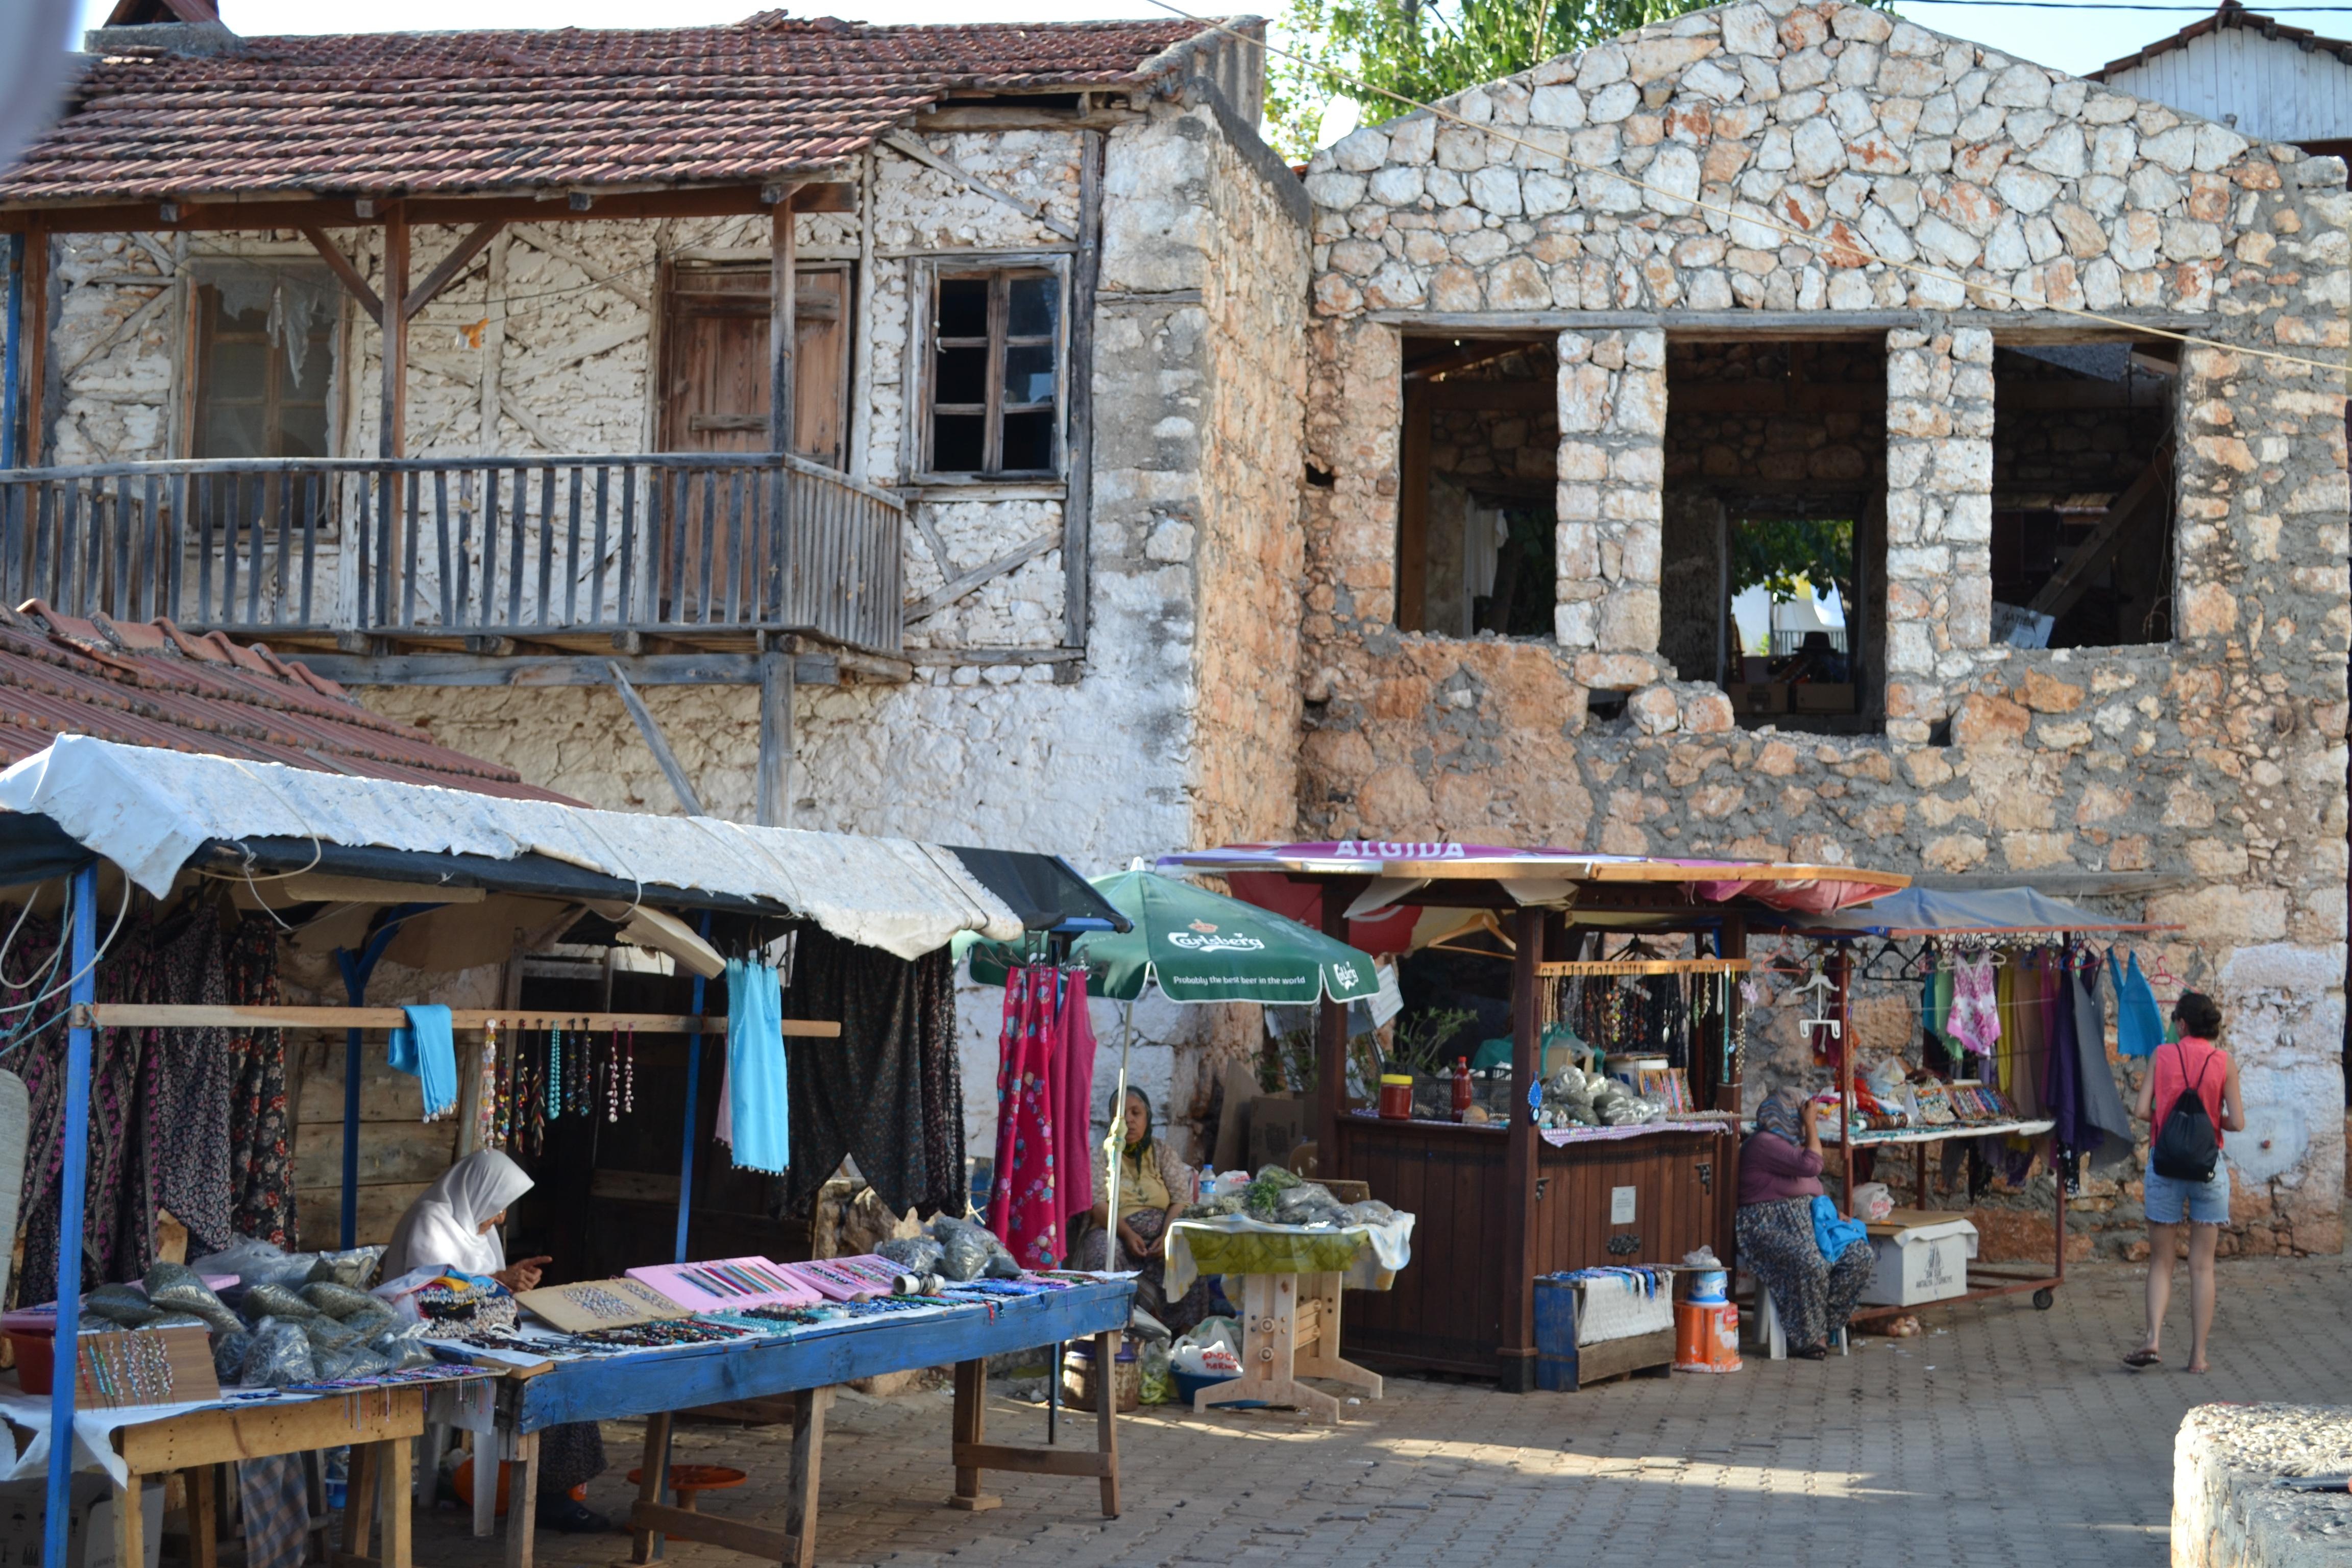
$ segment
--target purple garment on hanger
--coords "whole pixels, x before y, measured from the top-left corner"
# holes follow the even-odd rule
[[[2042,1010],[2047,1050],[2043,1087],[2044,1109],[2054,1123],[2053,1133],[2060,1144],[2079,1153],[2095,1145],[2102,1134],[2084,1121],[2076,1021],[2070,984],[2063,968],[2045,962],[2037,966],[2038,1002]]]

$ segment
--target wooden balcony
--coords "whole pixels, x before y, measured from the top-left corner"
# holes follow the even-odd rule
[[[764,646],[768,634],[807,634],[851,649],[892,656],[901,648],[902,501],[802,458],[760,454],[403,459],[253,459],[150,462],[0,471],[0,590],[11,605],[39,597],[67,613],[132,621],[160,618],[287,648],[577,653],[740,650]]]

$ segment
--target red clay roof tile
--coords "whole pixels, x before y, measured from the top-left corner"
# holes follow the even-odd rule
[[[247,38],[230,52],[195,58],[142,47],[95,58],[77,84],[66,115],[0,183],[0,202],[165,199],[236,194],[389,195],[657,183],[696,184],[761,183],[837,164],[951,92],[1140,85],[1152,58],[1204,31],[1192,19],[956,26],[876,26],[767,12],[728,26],[641,30],[483,31]]]

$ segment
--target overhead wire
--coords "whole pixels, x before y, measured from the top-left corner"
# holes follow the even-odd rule
[[[1582,162],[1563,148],[1548,147],[1497,125],[1477,123],[1453,110],[1372,83],[1342,68],[1310,61],[1295,52],[1249,36],[1217,19],[1199,16],[1166,0],[1150,0],[1158,7],[1244,45],[1293,63],[1327,80],[1508,143],[1579,171],[1614,180],[1684,208],[1773,232],[1825,256],[1827,247],[1820,237],[1783,223],[1763,212],[1740,213],[1700,196],[1663,189],[1622,170]],[[1967,292],[1996,296],[2034,310],[2048,311],[2126,331],[2137,337],[2156,338],[2324,372],[2343,377],[2352,363],[2329,362],[2249,344],[2227,342],[2083,308],[2038,300],[1991,281],[1974,281],[1941,268],[1885,257],[1866,248],[1856,237],[1837,248],[1902,273],[1956,285]]]

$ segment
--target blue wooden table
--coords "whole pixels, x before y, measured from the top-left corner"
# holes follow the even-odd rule
[[[511,1568],[528,1568],[533,1558],[533,1498],[539,1433],[557,1425],[644,1416],[647,1421],[640,1493],[629,1521],[636,1563],[658,1559],[667,1536],[706,1542],[798,1568],[813,1563],[824,1420],[834,1386],[880,1373],[948,1364],[955,1366],[950,1505],[977,1511],[998,1504],[979,1489],[983,1470],[1095,1477],[1106,1518],[1120,1511],[1111,1391],[1098,1390],[1097,1446],[1092,1452],[986,1444],[984,1437],[987,1359],[1009,1352],[1094,1337],[1097,1367],[1110,1367],[1135,1297],[1132,1280],[1108,1280],[905,1321],[845,1321],[783,1338],[733,1342],[606,1359],[552,1362],[539,1369],[510,1371],[499,1394],[495,1443],[478,1443],[477,1497],[493,1496],[497,1456],[511,1458],[507,1560]],[[701,1512],[692,1498],[664,1500],[672,1413],[710,1405],[795,1393],[785,1528],[781,1531]]]

